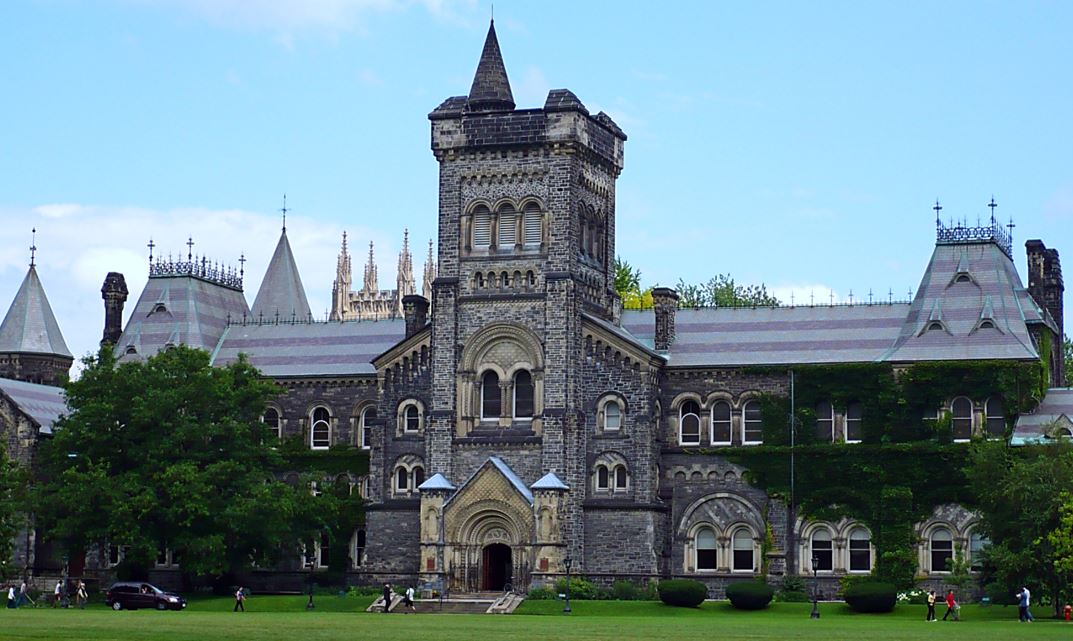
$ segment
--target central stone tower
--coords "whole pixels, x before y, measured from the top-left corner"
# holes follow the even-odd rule
[[[583,405],[581,322],[585,314],[608,321],[617,313],[613,269],[616,180],[623,166],[624,134],[606,113],[593,116],[570,90],[551,90],[542,109],[516,109],[493,23],[490,27],[469,96],[450,97],[430,114],[432,150],[440,165],[438,275],[433,285],[432,394],[425,453],[430,473],[441,473],[457,484],[473,474],[490,455],[506,463],[526,485],[551,472],[572,488],[559,511],[563,552],[582,559],[583,529],[581,506],[585,492],[585,436],[578,427]]]

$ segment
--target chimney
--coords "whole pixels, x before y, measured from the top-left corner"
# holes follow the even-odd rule
[[[122,333],[122,321],[124,304],[127,298],[128,292],[123,274],[116,272],[109,272],[106,277],[101,291],[105,306],[105,323],[101,345],[110,344],[114,345],[119,339]]]
[[[1057,375],[1061,376],[1063,371],[1061,342],[1064,336],[1063,304],[1064,300],[1064,285],[1058,251],[1054,249],[1049,249],[1038,239],[1025,242],[1028,266],[1028,290],[1035,302],[1048,311],[1057,326],[1059,334],[1055,349],[1059,358]],[[1063,381],[1056,379],[1054,383],[1060,385]]]
[[[402,301],[403,307],[403,313],[405,321],[405,336],[409,338],[424,328],[428,321],[429,301],[423,296],[416,294],[410,294],[403,297]]]
[[[663,351],[668,350],[675,340],[675,316],[678,304],[679,296],[672,288],[658,287],[652,290],[653,305],[655,316],[655,336],[654,345],[656,350]]]

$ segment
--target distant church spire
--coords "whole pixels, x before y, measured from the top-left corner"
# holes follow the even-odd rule
[[[422,288],[422,294],[427,300],[432,301],[432,282],[435,280],[437,271],[433,253],[433,242],[431,238],[429,241],[428,254],[425,264],[424,269]]]
[[[494,21],[492,19],[479,63],[468,98],[468,108],[472,111],[514,110],[515,104],[494,27]]]
[[[369,252],[368,261],[365,267],[363,287],[363,291],[370,293],[378,291],[378,284],[377,269],[374,258],[374,254],[373,241],[369,242]]]
[[[410,253],[408,241],[408,229],[405,229],[402,250],[399,255],[395,295],[395,305],[398,315],[401,316],[403,312],[402,301],[403,297],[415,293],[415,283],[412,266],[412,254]]]
[[[342,242],[341,249],[337,262],[337,271],[332,290],[332,307],[328,319],[336,321],[347,320],[351,317],[349,302],[352,282],[351,259],[348,249],[347,240],[347,233],[345,230],[342,235]]]

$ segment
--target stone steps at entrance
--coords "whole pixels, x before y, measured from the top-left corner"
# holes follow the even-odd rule
[[[512,613],[523,600],[524,596],[513,594],[504,594],[500,592],[480,592],[482,593],[456,594],[444,599],[415,599],[416,612],[421,613],[480,614],[489,613]],[[390,610],[395,613],[410,612],[400,605]]]

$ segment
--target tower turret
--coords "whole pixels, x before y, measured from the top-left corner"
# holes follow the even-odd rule
[[[123,273],[109,272],[104,281],[101,291],[105,309],[105,321],[101,345],[109,344],[114,345],[119,339],[122,333],[122,320],[124,305],[128,295],[128,291]]]

